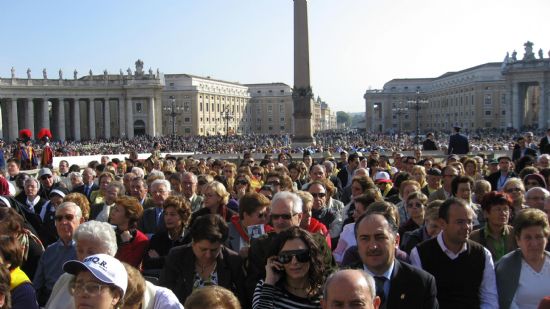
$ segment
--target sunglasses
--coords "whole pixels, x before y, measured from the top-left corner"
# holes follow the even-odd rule
[[[270,215],[272,220],[276,220],[281,218],[285,220],[289,220],[295,215],[291,214],[272,214]]]
[[[236,183],[242,185],[247,185],[248,183],[248,181],[244,180],[237,180]]]
[[[60,222],[64,220],[62,219],[68,220],[66,221],[71,221],[73,220],[75,216],[72,214],[68,214],[66,215],[56,215],[55,217],[55,221]]]
[[[312,193],[310,194],[314,197],[312,198],[324,198],[326,195],[326,193]]]
[[[267,182],[268,185],[275,186],[279,186],[280,184],[280,182],[278,181],[271,181]]]
[[[304,263],[309,262],[310,258],[310,254],[309,250],[305,249],[300,249],[302,250],[296,250],[284,251],[280,253],[279,254],[277,258],[280,263],[283,264],[287,264],[291,262],[294,256],[295,257],[299,263]]]

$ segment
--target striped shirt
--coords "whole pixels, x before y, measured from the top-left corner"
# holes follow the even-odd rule
[[[280,309],[304,309],[321,308],[319,295],[311,299],[299,297],[292,294],[287,291],[282,287],[268,284],[264,284],[263,280],[260,280],[257,285],[253,297],[253,309],[273,309],[271,308]]]

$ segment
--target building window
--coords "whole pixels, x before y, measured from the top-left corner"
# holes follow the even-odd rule
[[[136,105],[136,109],[137,113],[141,113],[142,111],[142,105],[141,103],[137,103]]]
[[[282,116],[280,119],[281,122],[284,122],[285,120],[284,116],[283,118]]]
[[[184,128],[184,132],[187,133],[191,133],[191,129],[189,128]]]
[[[504,110],[502,110],[502,115],[506,115],[506,111]]]
[[[268,119],[268,122],[272,122],[272,118],[270,116]]]
[[[268,128],[269,131],[272,131],[273,129],[272,125],[271,127],[270,125]]]
[[[491,111],[489,110],[487,110],[486,112],[485,110],[485,114],[486,116],[491,115]]]
[[[490,94],[486,94],[484,98],[484,104],[487,105],[491,105],[492,103],[492,98]]]
[[[280,130],[285,130],[285,126],[280,126]]]
[[[187,112],[190,110],[190,103],[188,102],[184,102],[184,111]]]
[[[207,103],[205,104],[206,108],[207,113],[209,110],[209,104]]]
[[[184,122],[188,122],[186,123],[190,122],[190,118],[189,117],[185,117],[187,118],[184,118]]]

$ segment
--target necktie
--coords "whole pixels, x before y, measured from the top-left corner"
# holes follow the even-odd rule
[[[90,195],[90,189],[91,191],[90,186],[86,186],[85,189],[85,193],[88,198]]]
[[[385,298],[384,285],[387,279],[388,278],[386,278],[382,276],[374,276],[375,283],[376,289],[376,296],[378,296],[381,300],[381,305],[383,305],[385,301]]]

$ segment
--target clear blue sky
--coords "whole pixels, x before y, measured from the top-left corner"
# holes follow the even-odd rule
[[[1,16],[0,76],[9,78],[11,66],[16,67],[16,76],[23,77],[29,66],[34,77],[41,77],[43,68],[47,68],[50,78],[56,78],[60,67],[69,78],[75,68],[83,75],[91,69],[97,75],[105,69],[113,73],[132,67],[138,58],[144,61],[146,70],[151,67],[165,73],[188,73],[244,83],[275,82],[293,83],[293,0],[185,0],[149,1],[140,0],[48,1],[28,0],[24,1],[1,1],[0,6]],[[508,51],[518,50],[518,56],[523,56],[523,43],[528,40],[535,43],[535,52],[542,47],[546,58],[550,47],[550,0],[461,0],[309,0],[310,53],[313,90],[334,109],[355,112],[364,111],[363,93],[369,88],[380,88],[392,78],[417,77],[436,77],[448,71],[460,70],[483,63],[502,60]]]

